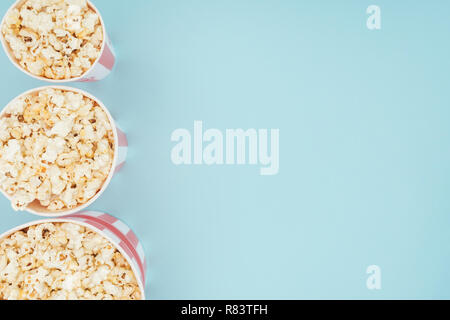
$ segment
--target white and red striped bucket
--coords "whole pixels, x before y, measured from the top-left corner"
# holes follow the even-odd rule
[[[94,82],[99,81],[105,78],[110,74],[114,67],[116,59],[116,56],[110,40],[104,30],[104,36],[105,38],[100,58],[94,63],[90,70],[89,70],[82,76],[78,78],[73,79],[70,81],[87,82]]]
[[[111,242],[116,248],[126,259],[130,265],[135,275],[142,293],[142,299],[145,300],[145,290],[147,267],[143,245],[138,239],[134,232],[124,223],[118,219],[108,214],[90,211],[87,211],[62,218],[49,219],[36,221],[17,227],[7,232],[0,236],[0,240],[4,239],[15,233],[28,227],[45,223],[73,223],[78,224],[93,230],[101,235]]]
[[[116,62],[116,55],[110,40],[107,34],[104,21],[98,9],[93,4],[91,1],[87,0],[88,6],[94,10],[99,17],[103,31],[103,41],[99,57],[97,59],[93,64],[90,69],[86,71],[83,75],[69,79],[56,80],[34,75],[22,67],[14,56],[7,42],[4,38],[2,33],[0,31],[0,40],[9,59],[17,68],[29,76],[39,80],[55,83],[60,83],[58,84],[73,82],[93,82],[102,80],[110,74],[113,69]],[[10,8],[5,15],[0,25],[0,29],[8,13],[13,9],[21,6],[26,0],[17,0]]]
[[[98,199],[108,187],[114,175],[122,169],[126,162],[128,147],[128,143],[126,135],[123,131],[118,128],[115,121],[106,107],[99,99],[83,90],[75,88],[62,86],[46,86],[44,87],[36,88],[23,93],[11,101],[13,101],[24,95],[28,95],[32,93],[42,91],[48,89],[55,89],[65,91],[69,91],[81,94],[95,101],[105,112],[111,124],[113,131],[115,144],[114,149],[114,154],[115,154],[111,170],[100,191],[91,199],[86,203],[70,210],[64,210],[56,212],[52,212],[41,206],[34,204],[27,207],[26,211],[35,215],[46,217],[59,217],[68,216],[84,210]],[[0,189],[1,194],[2,193],[10,200],[12,199],[7,193]],[[0,114],[1,117],[6,108]]]

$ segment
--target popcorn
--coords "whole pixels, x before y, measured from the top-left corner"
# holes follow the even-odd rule
[[[130,265],[120,252],[106,239],[98,233],[74,223],[42,223],[17,232],[7,238],[0,241],[0,300],[141,300],[142,296],[139,285]]]
[[[112,126],[106,113],[95,101],[78,93],[56,89],[46,89],[19,97],[6,107],[0,120],[0,188],[11,197],[13,209],[24,210],[34,202],[53,212],[75,208],[88,202],[99,192],[111,172],[114,159],[115,143]]]
[[[80,77],[90,69],[100,55],[104,39],[103,28],[99,15],[88,4],[85,0],[76,1],[72,0],[29,0],[8,12],[1,29],[2,34],[18,63],[31,74],[53,80],[65,80]]]

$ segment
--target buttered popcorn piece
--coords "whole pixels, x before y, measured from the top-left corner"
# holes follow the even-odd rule
[[[100,55],[104,35],[100,17],[88,4],[86,0],[27,0],[19,7],[13,9],[7,13],[1,31],[14,56],[22,67],[34,75],[54,80],[65,80],[80,77],[88,71]]]
[[[142,295],[138,283],[130,265],[120,252],[106,239],[97,233],[82,226],[71,223],[47,223],[30,227],[15,233],[0,242],[0,300],[85,300],[89,299],[100,300],[142,300]]]
[[[75,208],[89,201],[99,192],[112,169],[115,143],[111,124],[105,111],[91,99],[81,94],[57,89],[47,89],[17,99],[7,106],[0,121],[0,188],[11,197],[13,209],[22,210],[35,201],[39,201],[40,205],[51,211],[57,211]]]

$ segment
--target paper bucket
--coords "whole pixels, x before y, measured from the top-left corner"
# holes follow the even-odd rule
[[[146,266],[145,253],[142,245],[133,231],[128,226],[118,219],[107,214],[98,212],[86,211],[70,216],[59,218],[48,219],[31,222],[13,229],[1,235],[0,236],[0,241],[19,231],[29,227],[45,223],[73,223],[81,225],[98,233],[111,242],[115,247],[126,259],[135,275],[139,285],[143,300],[145,300]]]
[[[11,102],[23,96],[48,89],[57,89],[65,91],[69,91],[82,94],[96,102],[105,112],[111,124],[114,136],[114,157],[112,167],[107,178],[103,184],[101,190],[92,198],[88,202],[73,209],[54,212],[50,211],[39,204],[35,202],[28,206],[26,210],[28,212],[39,216],[48,217],[58,217],[67,216],[83,210],[85,209],[96,201],[108,187],[115,173],[119,172],[121,168],[125,165],[128,147],[128,143],[126,135],[123,131],[118,128],[115,121],[103,103],[99,99],[85,91],[75,88],[60,86],[47,86],[43,87],[37,88],[28,91],[20,95],[11,101]],[[10,201],[12,197],[0,188],[0,190]],[[2,117],[6,109],[6,108],[0,113],[0,117]]]
[[[58,84],[73,82],[93,82],[101,80],[108,76],[111,72],[116,62],[116,56],[110,40],[107,34],[103,18],[97,8],[88,0],[87,2],[89,7],[93,9],[98,14],[103,30],[103,42],[101,48],[100,55],[88,70],[81,76],[68,79],[57,80],[35,75],[22,67],[15,57],[8,43],[5,39],[2,32],[0,32],[0,40],[7,55],[11,62],[20,70],[26,74],[36,79],[53,83],[60,83]],[[26,0],[18,0],[13,4],[5,15],[0,25],[0,30],[8,13],[13,9],[21,6]]]

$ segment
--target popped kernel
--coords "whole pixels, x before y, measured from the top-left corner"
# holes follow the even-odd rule
[[[91,68],[100,55],[104,38],[100,16],[91,8],[86,0],[29,0],[8,12],[1,29],[2,34],[14,57],[22,68],[34,75],[53,80],[67,80],[82,76]]]
[[[96,232],[87,228],[74,223],[42,223],[16,232],[8,237],[0,240],[0,300],[139,300],[143,299],[137,279],[130,265],[121,253],[105,238]]]
[[[6,107],[0,120],[0,188],[11,197],[13,209],[21,211],[37,200],[42,207],[54,212],[75,208],[88,202],[99,192],[111,172],[114,159],[115,144],[112,126],[105,111],[93,100],[79,93],[57,89],[46,89],[19,97]]]

